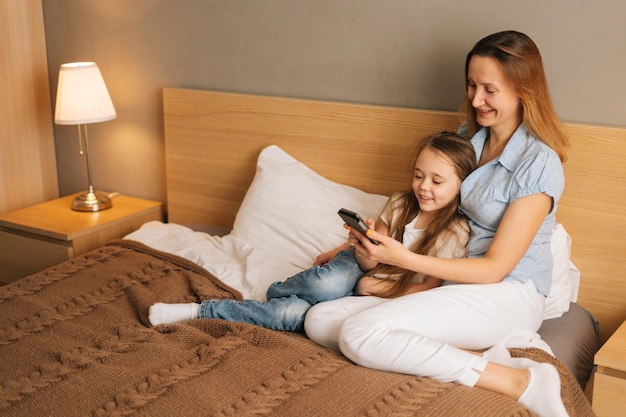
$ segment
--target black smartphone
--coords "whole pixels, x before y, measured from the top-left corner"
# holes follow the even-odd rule
[[[366,232],[369,228],[365,222],[360,215],[354,212],[344,208],[342,208],[338,211],[338,215],[344,220],[344,222],[348,225],[366,236],[367,236]],[[379,242],[375,240],[368,237],[369,241],[378,246]]]

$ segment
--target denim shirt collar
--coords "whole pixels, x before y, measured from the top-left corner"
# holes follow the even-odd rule
[[[500,155],[491,162],[494,163],[498,163],[510,172],[516,167],[522,155],[527,142],[528,133],[522,122],[520,124],[511,137]],[[478,161],[483,151],[484,145],[490,133],[489,127],[482,127],[475,135],[472,140]]]

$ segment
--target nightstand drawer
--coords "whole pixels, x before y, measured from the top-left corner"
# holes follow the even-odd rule
[[[593,408],[598,417],[622,417],[626,416],[626,379],[600,373],[596,373],[594,377]]]
[[[11,282],[23,277],[55,265],[69,259],[73,256],[73,249],[69,246],[32,237],[0,231],[0,281],[5,282]]]

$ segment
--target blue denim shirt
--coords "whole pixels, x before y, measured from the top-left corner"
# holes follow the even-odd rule
[[[552,278],[552,258],[550,242],[555,219],[556,209],[564,188],[564,176],[562,164],[557,154],[548,146],[527,132],[522,123],[510,139],[500,156],[478,168],[463,181],[461,188],[461,202],[460,209],[470,220],[471,235],[468,247],[468,257],[482,257],[491,243],[500,222],[509,205],[518,198],[540,193],[544,193],[553,198],[553,206],[532,242],[527,252],[505,280],[532,281],[539,293],[548,296]],[[479,161],[485,142],[489,135],[489,128],[481,128],[471,140]]]

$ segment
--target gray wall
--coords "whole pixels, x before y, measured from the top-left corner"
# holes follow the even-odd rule
[[[43,0],[51,92],[54,105],[59,65],[75,61],[95,61],[101,69],[119,116],[115,120],[89,126],[93,179],[96,188],[165,201],[165,177],[161,95],[161,87],[188,87],[331,100],[448,110],[456,110],[464,94],[463,69],[465,54],[481,36],[512,28],[529,34],[540,47],[557,112],[566,121],[626,126],[626,87],[624,72],[626,65],[626,2],[622,0],[528,0],[522,1],[382,0]],[[79,157],[76,127],[55,125],[55,134],[61,196],[87,188],[84,160]]]

